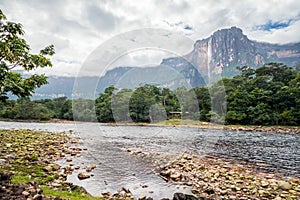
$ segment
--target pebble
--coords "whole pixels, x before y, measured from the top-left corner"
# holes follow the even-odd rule
[[[262,181],[261,183],[262,187],[266,187],[270,184],[266,181]]]
[[[141,195],[139,198],[139,200],[146,200],[147,196],[145,195]]]
[[[142,183],[139,185],[143,188],[147,188],[149,186],[144,183]]]
[[[93,165],[88,166],[86,169],[87,172],[91,172],[92,170],[96,168],[96,164],[91,164]]]
[[[181,177],[181,173],[178,172],[176,173],[171,174],[170,178],[176,180],[180,178]]]
[[[51,172],[52,171],[52,167],[48,165],[49,166],[46,166],[42,169],[46,172]]]
[[[30,195],[31,194],[27,191],[23,191],[22,194],[23,195],[26,197]]]
[[[68,162],[72,162],[73,159],[70,157],[69,157],[65,160]]]

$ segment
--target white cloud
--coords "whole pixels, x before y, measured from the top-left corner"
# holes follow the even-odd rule
[[[97,0],[83,1],[67,0],[63,1],[57,0],[48,1],[30,0],[23,1],[11,0],[2,0],[0,3],[1,8],[7,16],[9,20],[22,23],[26,32],[26,37],[34,52],[51,43],[55,45],[57,54],[53,58],[54,67],[46,72],[59,75],[73,75],[77,73],[84,61],[93,50],[107,40],[119,34],[136,29],[147,28],[162,28],[176,32],[179,34],[186,35],[194,40],[201,39],[210,35],[218,29],[234,26],[241,27],[249,38],[254,40],[278,43],[299,42],[299,34],[300,24],[299,20],[300,12],[300,2],[295,0],[254,1],[250,0],[239,1],[231,0],[226,1],[220,0],[213,1],[201,0],[173,0],[159,1],[147,0],[141,1],[119,0]],[[274,22],[290,20],[295,19],[289,27],[268,31],[255,30],[255,26],[267,24],[270,20]],[[186,25],[193,28],[190,30],[185,30]],[[160,56],[154,56],[153,59],[160,59]],[[140,64],[140,56],[136,58]]]

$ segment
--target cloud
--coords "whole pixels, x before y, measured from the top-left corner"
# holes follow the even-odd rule
[[[208,37],[215,31],[222,28],[228,28],[232,26],[236,26],[243,29],[243,32],[251,39],[260,41],[276,43],[299,42],[299,31],[300,2],[293,0],[271,0],[269,1],[247,0],[242,1],[230,0],[225,1],[221,0],[210,1],[204,0],[173,0],[159,1],[147,0],[141,1],[119,0],[94,0],[84,1],[66,0],[62,1],[58,0],[45,1],[33,0],[20,1],[16,0],[2,0],[0,3],[1,8],[7,16],[9,20],[22,23],[26,33],[25,37],[31,46],[33,51],[37,51],[47,45],[53,43],[55,46],[57,54],[53,57],[54,66],[51,72],[59,75],[76,74],[80,69],[85,60],[93,50],[111,38],[119,34],[137,29],[150,28],[160,28],[169,30],[188,37],[194,40],[202,39]],[[153,56],[154,63],[159,63],[159,56]],[[147,57],[139,57],[139,63],[142,58],[147,60]]]
[[[300,25],[300,21],[293,22],[290,26],[279,29],[272,29],[269,31],[261,30],[257,30],[253,31],[248,34],[250,38],[254,38],[259,41],[276,43],[280,44],[293,43],[297,41],[299,42],[299,40],[295,39],[298,37],[299,39]]]
[[[118,21],[119,21],[118,17],[116,16],[111,12],[101,7],[96,4],[92,5],[88,5],[85,10],[85,15],[86,15],[88,20],[94,27],[100,31],[110,31],[114,30],[115,26],[116,26]]]

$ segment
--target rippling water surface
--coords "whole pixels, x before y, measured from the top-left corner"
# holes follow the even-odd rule
[[[138,126],[111,126],[94,123],[63,124],[47,123],[32,123],[0,122],[0,128],[24,128],[45,130],[57,132],[64,131],[73,130],[77,133],[73,136],[79,138],[79,146],[89,149],[87,151],[83,151],[80,156],[73,159],[74,165],[79,165],[85,167],[91,164],[96,164],[97,168],[92,173],[95,175],[89,179],[79,181],[76,176],[79,171],[68,176],[68,180],[76,184],[84,187],[93,195],[100,195],[103,190],[107,190],[113,192],[122,187],[129,188],[132,193],[137,197],[142,194],[155,198],[172,197],[173,193],[178,191],[189,193],[189,189],[182,186],[175,185],[166,182],[156,174],[155,169],[161,165],[163,165],[185,152],[195,152],[203,155],[207,154],[225,157],[229,159],[240,159],[252,163],[258,164],[258,168],[269,171],[282,173],[283,175],[300,177],[300,135],[290,134],[283,134],[256,132],[209,130],[193,128],[160,127]],[[143,152],[136,156],[127,152],[128,149]],[[143,188],[139,185],[144,182],[149,187]],[[64,161],[59,162],[63,165],[69,164]]]

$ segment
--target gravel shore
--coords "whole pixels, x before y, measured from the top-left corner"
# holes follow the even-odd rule
[[[255,200],[274,199],[278,200],[287,199],[293,200],[300,199],[300,179],[296,177],[284,177],[279,174],[269,173],[258,171],[252,166],[244,163],[229,161],[223,158],[209,157],[201,157],[197,155],[192,155],[184,154],[173,162],[161,169],[160,174],[161,177],[168,181],[173,181],[177,183],[183,184],[193,187],[192,191],[197,197],[217,199],[235,199],[244,200],[251,199]]]

